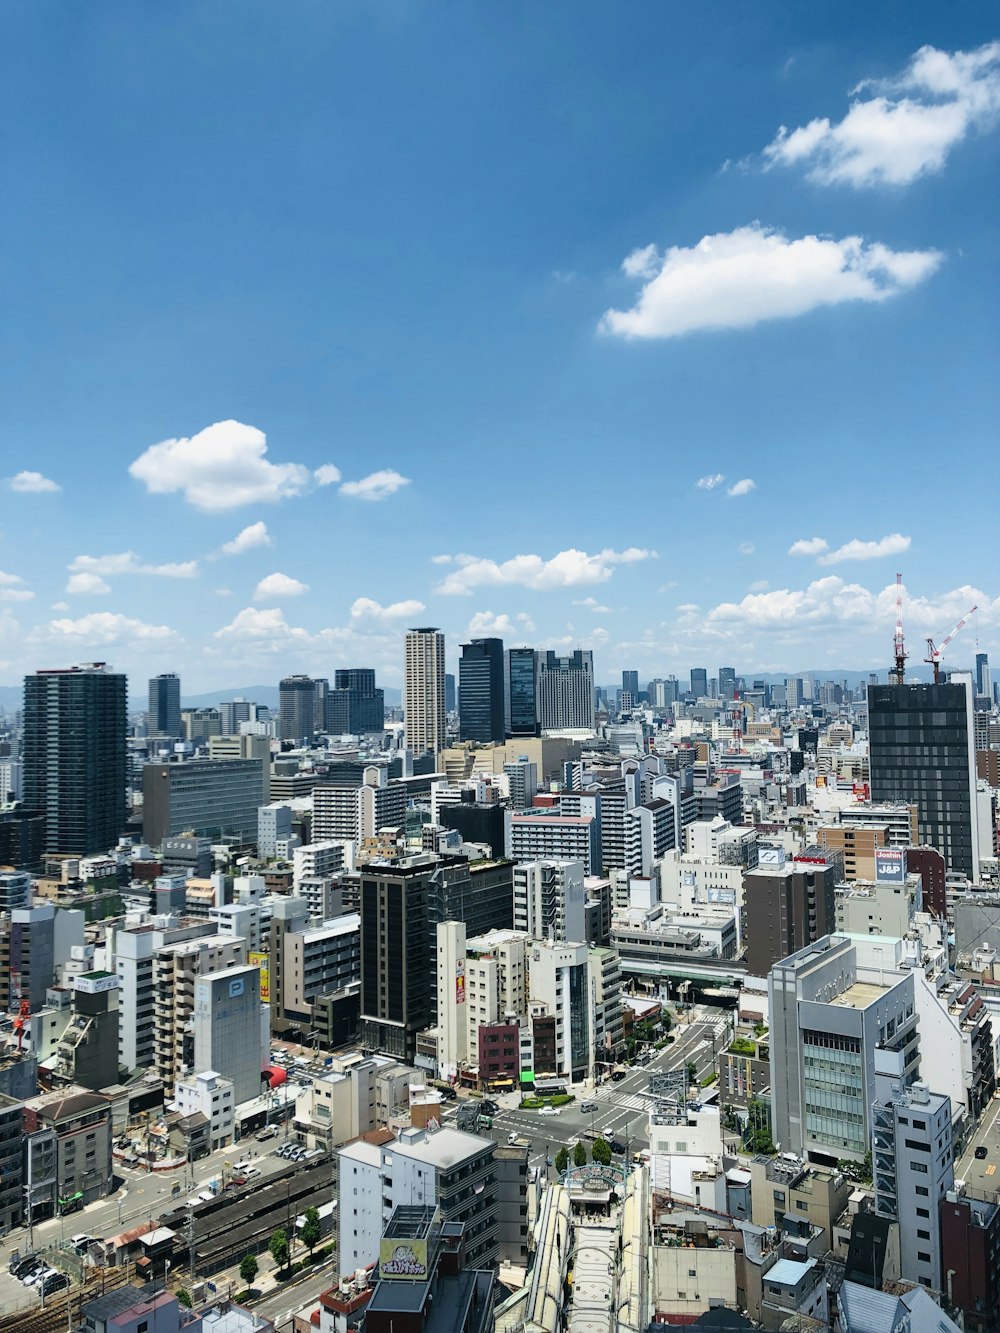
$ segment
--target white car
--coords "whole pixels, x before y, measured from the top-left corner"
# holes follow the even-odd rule
[[[552,1106],[544,1106],[537,1111],[540,1116],[557,1116],[561,1114],[560,1109]]]

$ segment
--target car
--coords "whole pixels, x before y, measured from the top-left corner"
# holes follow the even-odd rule
[[[453,1101],[457,1100],[457,1094],[455,1090],[449,1087],[450,1088],[445,1088],[439,1089],[441,1096],[448,1101]]]
[[[607,1141],[610,1149],[613,1154],[624,1155],[626,1151],[626,1147],[621,1141],[614,1139],[610,1139]]]
[[[627,1071],[623,1069],[618,1069],[611,1072],[609,1076],[611,1081],[615,1082],[619,1082],[626,1078],[627,1074]]]
[[[275,1149],[275,1155],[282,1158],[286,1158],[291,1154],[294,1145],[286,1142]]]
[[[35,1269],[44,1265],[44,1261],[34,1254],[18,1257],[10,1263],[10,1272],[16,1277],[20,1279]]]
[[[22,1281],[25,1286],[37,1286],[41,1284],[45,1278],[56,1271],[43,1263],[40,1267],[30,1272]]]
[[[552,1106],[544,1106],[539,1108],[538,1113],[541,1116],[557,1116],[561,1114],[560,1109]]]
[[[52,1270],[44,1279],[39,1288],[42,1297],[46,1297],[58,1291],[70,1287],[70,1278],[64,1273]]]
[[[976,1147],[974,1155],[976,1160],[983,1160],[987,1158],[988,1154],[988,1148],[984,1145],[980,1145]]]
[[[278,1135],[278,1127],[271,1125],[260,1130],[255,1136],[258,1142],[265,1141]]]
[[[579,1109],[582,1113],[587,1114],[593,1113],[598,1111],[599,1107],[597,1101],[585,1101],[580,1103]]]
[[[251,1165],[244,1170],[244,1176],[248,1179],[260,1174],[260,1168],[254,1165]]]

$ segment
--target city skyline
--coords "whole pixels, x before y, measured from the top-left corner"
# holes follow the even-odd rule
[[[860,5],[835,13],[670,12],[640,4],[630,25],[600,8],[442,14],[416,4],[393,12],[302,10],[292,24],[251,2],[249,23],[189,6],[128,16],[97,2],[67,40],[36,7],[8,14],[8,85],[20,116],[0,160],[10,188],[1,235],[10,256],[0,387],[6,409],[0,494],[0,686],[41,668],[106,659],[135,682],[178,670],[189,693],[365,664],[391,689],[403,686],[403,634],[414,623],[441,626],[453,670],[461,643],[488,636],[553,651],[593,650],[598,684],[628,667],[645,679],[734,659],[739,673],[886,669],[901,569],[911,666],[975,604],[979,610],[943,663],[965,669],[978,651],[1000,653],[1000,590],[983,561],[978,506],[1000,479],[994,445],[997,242],[988,199],[999,156],[1000,49],[992,13],[914,4],[888,25]]]

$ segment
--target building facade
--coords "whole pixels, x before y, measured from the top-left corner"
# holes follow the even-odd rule
[[[505,736],[504,681],[504,651],[502,639],[494,638],[474,639],[462,647],[462,655],[459,662],[459,694],[460,740],[484,744],[502,743]]]
[[[406,743],[416,757],[429,751],[436,755],[444,749],[446,742],[445,719],[445,636],[438,628],[410,628],[405,637],[404,686],[404,706]]]

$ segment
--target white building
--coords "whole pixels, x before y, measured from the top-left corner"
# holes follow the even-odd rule
[[[506,856],[518,862],[541,860],[562,860],[581,861],[585,874],[597,873],[601,870],[596,818],[589,815],[563,815],[552,813],[534,814],[530,813],[516,814],[505,812]]]
[[[584,866],[581,860],[520,861],[515,865],[513,893],[514,929],[527,932],[534,939],[564,942],[585,940],[586,936],[585,916]]]
[[[436,976],[438,1031],[438,1074],[441,1079],[455,1080],[459,1070],[468,1061],[470,1024],[466,972],[466,927],[462,921],[444,921],[436,925]]]
[[[348,857],[343,840],[330,840],[318,841],[295,848],[292,853],[293,871],[293,892],[299,894],[299,885],[303,879],[314,879],[336,875],[344,869]]]
[[[235,903],[209,909],[209,920],[218,934],[226,938],[246,940],[248,950],[257,951],[261,949],[262,929],[262,910],[259,905]]]
[[[233,1083],[213,1070],[208,1070],[178,1080],[175,1090],[175,1109],[186,1117],[199,1113],[204,1115],[210,1124],[211,1145],[212,1151],[229,1146],[233,1141],[235,1114]]]
[[[261,1073],[267,1062],[268,1049],[261,1039],[262,1033],[259,966],[246,964],[199,976],[194,978],[194,1072],[215,1071],[232,1082],[236,1105],[251,1100],[260,1094]]]
[[[445,718],[445,635],[437,628],[416,628],[407,631],[405,638],[404,681],[403,701],[405,722],[406,744],[415,757],[430,751],[437,755],[446,747]]]
[[[594,1059],[590,991],[590,976],[587,945],[580,943],[561,944],[544,941],[531,941],[528,952],[529,996],[533,1010],[537,1005],[555,1025],[554,1068],[549,1073],[571,1081],[580,1081],[592,1072]]]
[[[15,759],[5,758],[0,760],[0,807],[21,800],[22,796],[22,765],[20,761]]]
[[[278,856],[277,844],[279,839],[283,840],[288,838],[292,831],[292,811],[289,805],[277,802],[258,808],[258,855],[263,860],[270,860]]]

